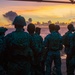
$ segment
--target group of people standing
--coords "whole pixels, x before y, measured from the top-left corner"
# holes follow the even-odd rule
[[[12,24],[16,30],[10,33],[5,36],[5,31],[6,33],[7,29],[3,27],[0,27],[0,75],[52,75],[51,68],[52,70],[51,66],[52,68],[52,63],[54,60],[54,64],[56,69],[56,75],[62,75],[61,68],[61,61],[60,50],[64,49],[63,48],[63,44],[65,46],[65,50],[64,50],[67,56],[66,61],[67,75],[74,75],[75,63],[75,39],[74,26],[71,24],[68,25],[68,32],[66,32],[62,37],[60,33],[59,34],[60,26],[58,25],[50,24],[49,26],[50,34],[47,35],[44,39],[43,41],[43,39],[40,35],[40,30],[42,30],[38,27],[35,27],[35,25],[31,23],[27,26],[27,31],[29,32],[25,32],[24,30],[24,26],[26,26],[26,22],[24,18],[25,17],[20,16],[16,16]]]

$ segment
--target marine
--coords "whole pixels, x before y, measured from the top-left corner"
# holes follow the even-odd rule
[[[41,54],[43,46],[43,39],[42,38],[39,34],[40,34],[40,31],[38,35],[37,31],[36,33],[35,30],[35,25],[31,23],[31,24],[28,25],[27,29],[29,33],[32,37],[33,41],[33,51],[34,55],[35,67],[34,69],[35,75],[42,75],[42,74],[41,70],[42,72],[41,68],[41,64],[40,66],[41,60]]]
[[[75,75],[74,70],[75,72],[75,34],[74,29],[75,30],[73,25],[71,24],[72,25],[71,29],[72,27],[71,31],[69,39],[70,37],[70,47],[69,51],[70,50],[68,54],[67,55],[67,72],[68,70],[67,75]],[[73,31],[74,33],[72,33]],[[68,51],[69,50],[67,50],[67,51]]]
[[[9,29],[2,27],[0,27],[0,75],[7,75],[7,73],[5,67],[5,63],[6,65],[5,60],[5,55],[4,55],[6,51],[5,50],[5,32]]]
[[[40,61],[41,59],[41,65],[40,63],[41,69],[41,71],[43,75],[45,75],[45,62],[44,64],[45,60],[45,54],[44,56],[45,50],[44,45],[42,43],[42,48],[40,56],[41,54],[40,58],[41,57]],[[41,31],[41,28],[40,27],[36,27],[35,30],[35,34],[36,34],[40,35]],[[40,36],[42,40],[43,42],[43,38]]]
[[[47,35],[44,40],[44,45],[47,51],[47,55],[45,63],[46,67],[46,70],[45,75],[51,75],[51,69],[52,63],[54,60],[54,64],[56,68],[56,74],[58,75],[62,75],[61,70],[61,62],[60,53],[60,49],[61,39],[62,41],[60,34],[58,34],[55,30],[55,25],[54,24],[50,24],[49,26],[50,34]],[[59,61],[59,62],[58,63],[58,61]]]
[[[69,75],[70,70],[68,69],[70,69],[69,65],[71,64],[69,63],[71,59],[71,52],[73,48],[73,36],[74,28],[73,24],[69,24],[67,27],[68,31],[63,35],[63,44],[65,47],[65,52],[67,56],[66,59],[66,63],[67,75]]]
[[[32,46],[32,40],[30,39],[32,39],[30,35],[26,32],[24,32],[24,26],[26,26],[26,22],[24,18],[25,17],[23,17],[19,15],[20,16],[16,16],[12,24],[13,24],[16,30],[12,32],[5,36],[6,45],[7,55],[6,53],[8,61],[7,65],[8,69],[8,75],[31,75],[31,65],[32,63],[30,62],[33,62],[33,53],[31,48]]]

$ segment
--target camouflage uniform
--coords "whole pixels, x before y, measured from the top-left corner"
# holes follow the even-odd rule
[[[56,68],[56,71],[57,75],[62,75],[61,72],[61,64],[60,51],[59,50],[61,49],[59,49],[55,51],[51,49],[51,44],[50,43],[54,41],[50,41],[51,35],[55,35],[57,34],[60,38],[59,37],[60,45],[62,40],[62,39],[59,33],[58,33],[54,31],[52,32],[50,33],[52,34],[50,34],[45,37],[44,44],[48,51],[46,60],[45,65],[46,63],[46,71],[45,75],[51,75],[51,68],[53,60]],[[55,37],[56,37],[57,36],[55,36]],[[60,47],[59,46],[59,48],[60,48]],[[59,61],[59,62],[58,63],[58,61]]]
[[[11,33],[6,36],[6,42],[7,46],[6,46],[8,53],[7,51],[8,57],[8,74],[11,75],[19,75],[17,74],[22,75],[31,75],[30,70],[31,72],[31,64],[30,64],[32,59],[29,59],[33,57],[33,55],[32,51],[30,47],[31,44],[32,46],[31,42],[31,38],[28,33],[27,33],[22,30],[18,30],[17,28],[17,30]]]
[[[32,48],[34,55],[34,60],[35,58],[34,64],[35,62],[33,70],[34,74],[35,75],[42,75],[41,72],[41,65],[40,67],[41,59],[41,54],[43,46],[43,40],[41,36],[39,35],[41,34],[35,33],[34,34],[35,30],[35,25],[31,23],[30,23],[27,28],[27,30],[32,37],[33,43],[33,50]],[[39,30],[38,32],[40,32]]]
[[[2,27],[0,27],[0,75],[7,75],[5,69],[5,59],[4,55],[5,51],[5,40],[4,35],[7,30],[6,28]]]
[[[8,75],[31,75],[31,64],[33,64],[33,53],[31,49],[32,45],[32,39],[30,35],[28,33],[24,32],[23,26],[26,24],[24,18],[20,16],[17,16],[14,20],[13,24],[15,25],[16,30],[9,34],[5,37],[6,45],[7,54],[5,55],[7,55],[8,63],[7,65],[8,69]]]

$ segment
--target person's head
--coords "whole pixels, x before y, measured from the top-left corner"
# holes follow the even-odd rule
[[[0,27],[0,35],[5,35],[5,32],[9,29],[2,27]]]
[[[36,33],[40,35],[41,28],[37,27],[36,26],[35,31]]]
[[[27,31],[31,34],[33,34],[35,30],[35,25],[31,23],[27,26]]]
[[[25,17],[20,16],[16,16],[12,24],[16,27],[14,28],[24,28],[22,27],[26,26],[26,22],[24,18]]]
[[[73,24],[69,24],[67,27],[69,31],[74,31],[75,30]]]
[[[59,25],[55,25],[55,31],[58,32],[60,30],[60,26]]]
[[[54,24],[50,24],[49,27],[50,32],[55,31],[55,25]]]

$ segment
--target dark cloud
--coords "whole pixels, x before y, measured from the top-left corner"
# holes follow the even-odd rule
[[[5,18],[10,20],[11,21],[15,20],[14,19],[18,14],[16,12],[10,11],[2,15],[5,17]]]

